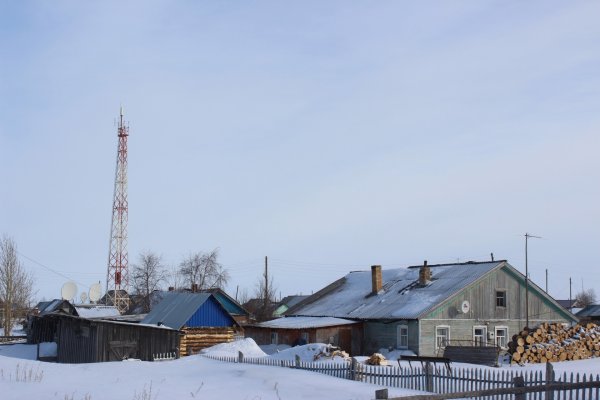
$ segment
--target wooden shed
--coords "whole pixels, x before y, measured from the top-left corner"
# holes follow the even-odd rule
[[[251,338],[259,345],[277,345],[281,344],[293,346],[311,343],[327,343],[337,346],[351,354],[359,354],[362,332],[362,322],[330,317],[285,317],[264,322],[245,326],[245,336]]]
[[[168,327],[182,332],[179,349],[182,356],[193,354],[198,352],[202,349],[221,343],[233,341],[236,333],[241,331],[240,325],[234,319],[212,294],[208,293],[169,292],[165,296],[141,322],[145,324]]]
[[[53,341],[57,343],[57,362],[62,363],[80,363],[114,361],[119,361],[131,358],[146,361],[153,361],[156,356],[168,354],[172,357],[176,357],[178,353],[179,339],[180,334],[177,330],[161,327],[104,320],[82,318],[75,316],[55,313],[42,316],[37,319],[39,326],[54,327],[53,337],[47,337],[43,335],[36,335],[36,342],[47,341]],[[50,331],[40,331],[47,335]]]

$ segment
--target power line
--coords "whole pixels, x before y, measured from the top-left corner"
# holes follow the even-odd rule
[[[17,250],[17,254],[35,264],[51,272],[68,280],[73,281],[78,284],[84,287],[88,288],[91,287],[75,280],[68,276],[34,259],[18,251]]]

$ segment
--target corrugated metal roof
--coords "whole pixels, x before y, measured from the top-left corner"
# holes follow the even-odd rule
[[[328,316],[340,318],[365,319],[414,319],[419,317],[495,268],[506,263],[504,261],[492,262],[431,265],[432,282],[422,287],[418,285],[419,269],[414,267],[382,270],[383,289],[376,295],[371,295],[371,271],[361,271],[349,273],[327,293],[317,293],[296,307],[288,311],[288,315],[305,316]]]
[[[155,325],[160,323],[174,329],[180,330],[190,318],[198,309],[203,304],[212,296],[210,293],[197,293],[167,292],[161,302],[156,305],[151,311],[142,321],[143,324],[151,324]]]
[[[92,305],[76,305],[75,308],[79,316],[83,318],[100,318],[120,316],[121,315],[119,311],[116,306]]]
[[[358,322],[346,319],[330,317],[284,317],[286,318],[281,318],[256,324],[254,326],[265,328],[292,329],[307,329],[312,328],[336,326],[354,324]]]
[[[585,307],[575,314],[579,317],[596,317],[600,316],[600,305],[596,304],[592,304]]]

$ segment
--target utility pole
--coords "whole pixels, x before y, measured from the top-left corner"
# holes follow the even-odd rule
[[[529,327],[529,308],[528,310],[529,303],[528,298],[529,287],[528,260],[528,238],[537,238],[541,239],[541,237],[532,235],[527,233],[523,236],[525,236],[525,295],[526,327]]]
[[[572,312],[572,280],[570,276],[569,281],[569,311]]]
[[[268,307],[268,292],[269,294],[268,285],[268,258],[269,257],[265,256],[265,269],[264,276],[265,280],[264,287],[264,300],[263,298],[264,306],[264,310],[265,314],[266,314]]]
[[[548,292],[548,270],[546,267],[545,274],[545,279],[546,277],[545,284],[545,290],[547,294]]]

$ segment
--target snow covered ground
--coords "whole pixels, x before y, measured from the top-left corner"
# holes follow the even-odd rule
[[[0,399],[7,400],[30,398],[39,399],[50,399],[95,400],[104,399],[119,400],[192,399],[196,398],[209,399],[223,398],[234,399],[288,400],[295,399],[372,399],[378,386],[329,377],[322,374],[285,368],[218,362],[198,355],[171,361],[155,362],[132,361],[89,364],[59,364],[34,361],[36,354],[36,345],[20,345],[0,346]],[[241,341],[235,345],[221,345],[214,349],[215,354],[236,355],[239,350],[258,355],[260,350],[256,344]],[[390,389],[390,395],[396,396],[418,392],[399,389]]]
[[[36,345],[0,345],[0,398],[10,400],[23,398],[73,400],[119,399],[136,400],[213,398],[248,399],[275,399],[280,400],[325,398],[330,399],[372,399],[378,386],[330,377],[317,373],[286,368],[219,362],[198,355],[172,361],[154,362],[133,361],[89,364],[59,364],[34,361],[36,356]],[[269,356],[249,338],[241,341],[219,345],[207,350],[208,354],[236,356],[240,350],[247,357],[267,357],[279,359],[294,359],[297,355],[304,361],[311,361],[315,355],[327,351],[327,345],[313,344],[284,349]],[[570,372],[590,374],[600,372],[600,359],[554,363],[556,373]],[[390,397],[419,393],[410,390],[389,388]],[[545,370],[545,365],[505,366],[522,370]],[[452,368],[488,368],[467,364],[454,364]],[[334,359],[320,356],[319,362],[339,362],[339,356]]]

